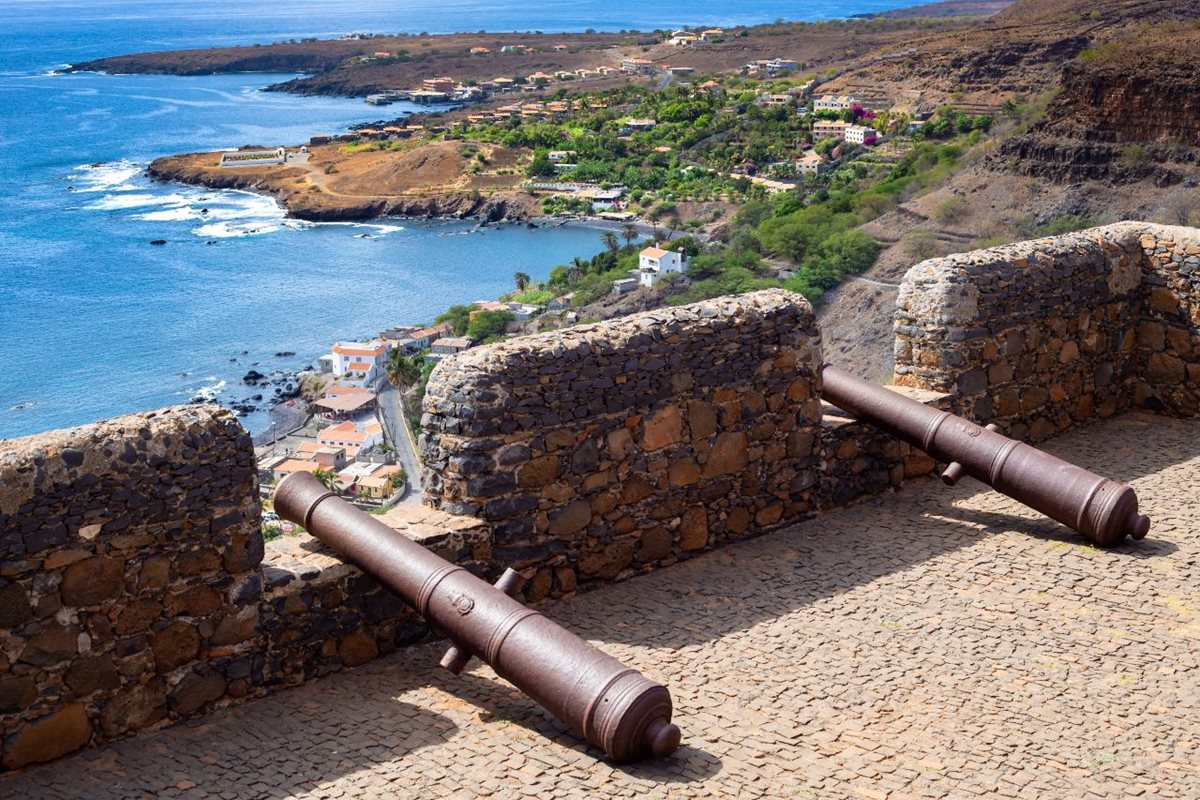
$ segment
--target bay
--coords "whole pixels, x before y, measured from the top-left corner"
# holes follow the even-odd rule
[[[623,29],[822,18],[902,7],[906,0],[856,0],[852,3],[682,2],[668,5],[622,0],[601,4],[571,0],[542,0],[516,5],[477,0],[376,2],[335,0],[209,4],[180,0],[0,0],[0,365],[0,439],[186,401],[200,392],[227,401],[255,393],[239,381],[251,367],[261,372],[302,369],[336,339],[371,335],[390,325],[426,322],[450,304],[494,297],[510,288],[517,270],[543,279],[553,266],[600,249],[599,233],[586,228],[476,227],[473,223],[382,220],[376,225],[307,224],[288,219],[271,199],[245,193],[206,190],[152,182],[142,174],[147,162],[161,155],[248,145],[289,144],[380,118],[380,110],[353,99],[299,97],[261,91],[261,87],[293,76],[249,74],[195,77],[52,74],[64,64],[125,52],[259,43],[360,31],[381,32]],[[253,431],[266,427],[265,413],[243,419]]]

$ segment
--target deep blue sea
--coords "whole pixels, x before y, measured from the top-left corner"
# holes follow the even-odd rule
[[[510,288],[514,271],[544,277],[554,265],[600,249],[598,232],[576,228],[530,230],[517,225],[476,231],[471,224],[381,220],[378,225],[310,224],[288,220],[272,200],[247,193],[212,191],[155,183],[143,177],[144,165],[159,155],[253,144],[289,144],[382,116],[359,100],[310,98],[260,92],[260,87],[290,76],[245,74],[188,78],[51,74],[65,64],[126,52],[256,43],[360,31],[376,32],[649,29],[681,24],[726,24],[834,17],[911,5],[911,0],[652,2],[641,0],[534,0],[516,5],[485,0],[307,0],[204,3],[194,0],[0,0],[0,439],[184,401],[201,391],[228,401],[251,393],[239,381],[248,369],[302,369],[335,339],[371,335],[390,325],[427,321],[450,304],[494,297]],[[266,427],[262,413],[243,419],[253,431]]]

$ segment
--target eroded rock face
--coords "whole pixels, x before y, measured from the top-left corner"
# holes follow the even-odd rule
[[[1060,183],[1101,180],[1119,184],[1151,178],[1159,186],[1169,186],[1196,174],[1200,160],[1200,60],[1197,47],[1200,37],[1194,31],[1180,30],[1176,42],[1126,47],[1130,52],[1106,52],[1091,61],[1069,63],[1064,69],[1060,93],[1048,108],[1044,119],[1024,134],[1008,141],[991,163],[995,166]]]
[[[820,455],[812,448],[788,447],[789,438],[807,433],[808,442],[818,441],[820,340],[810,306],[797,295],[775,290],[649,312],[561,332],[524,337],[448,358],[434,371],[426,396],[422,446],[429,478],[427,501],[445,510],[486,520],[500,546],[494,556],[521,565],[536,596],[573,591],[578,585],[616,579],[809,513],[817,501],[816,481],[797,479],[815,469]]]

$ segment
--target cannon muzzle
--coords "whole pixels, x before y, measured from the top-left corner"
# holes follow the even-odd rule
[[[982,427],[960,417],[927,406],[874,383],[863,380],[827,363],[822,369],[824,398],[849,413],[923,450],[937,460],[950,463],[941,478],[950,486],[965,474],[977,478],[1002,493],[1078,531],[1099,546],[1114,546],[1128,536],[1142,540],[1150,530],[1150,518],[1139,513],[1137,495],[1131,487],[1095,474],[1028,445],[1001,435],[993,425]]]
[[[680,743],[680,729],[671,723],[672,701],[666,688],[653,682],[513,598],[523,582],[519,574],[508,569],[494,587],[436,555],[330,492],[311,474],[299,472],[282,479],[274,495],[275,511],[283,518],[298,523],[318,539],[379,580],[453,641],[441,664],[457,674],[474,655],[486,662],[498,673],[619,763],[673,753]]]

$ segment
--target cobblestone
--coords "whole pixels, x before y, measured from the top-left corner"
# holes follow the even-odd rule
[[[901,798],[994,796],[1022,798],[1200,798],[1200,584],[1198,580],[1200,451],[1196,423],[1133,413],[1058,438],[1046,449],[1133,484],[1156,523],[1148,539],[1109,551],[1095,550],[1069,531],[974,482],[949,489],[931,481],[634,579],[546,607],[550,615],[672,689],[685,743],[671,759],[615,768],[544,712],[478,663],[457,679],[437,668],[438,645],[425,645],[265,698],[0,778],[0,796],[16,798],[461,798],[700,797]]]

